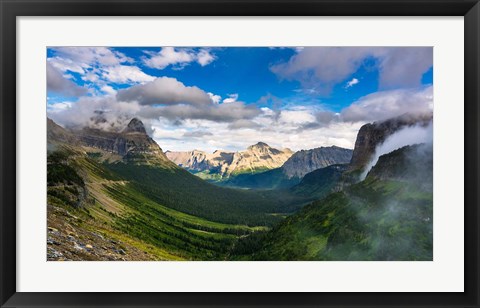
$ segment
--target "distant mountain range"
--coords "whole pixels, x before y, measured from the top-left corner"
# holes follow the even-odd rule
[[[221,185],[246,188],[267,189],[289,187],[299,183],[303,176],[312,171],[332,165],[349,163],[352,157],[352,150],[342,148],[335,146],[318,148],[294,152],[287,148],[280,150],[274,148],[263,142],[258,143],[248,147],[245,151],[233,152],[216,151],[212,153],[196,150],[185,152],[179,152],[165,151],[166,156],[176,164],[204,179],[214,181]]]
[[[321,147],[313,149],[299,151],[292,155],[281,167],[260,173],[240,175],[229,180],[226,184],[230,186],[236,186],[248,188],[264,189],[287,188],[299,183],[304,176],[309,173],[318,169],[338,164],[345,164],[349,163],[352,157],[352,150],[334,146],[329,147]]]
[[[194,173],[198,173],[212,177],[221,178],[226,178],[240,174],[248,174],[255,173],[276,168],[281,166],[292,156],[293,152],[288,148],[280,150],[271,147],[267,144],[259,141],[257,144],[250,146],[244,151],[234,152],[216,151],[212,153],[207,153],[203,151],[195,150],[187,152],[176,152],[168,151],[165,153],[167,157],[178,165]]]

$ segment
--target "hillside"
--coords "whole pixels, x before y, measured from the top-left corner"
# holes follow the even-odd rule
[[[290,212],[298,208],[299,200],[285,194],[256,193],[219,187],[206,182],[162,158],[163,153],[137,125],[133,132],[128,127],[120,132],[100,132],[86,128],[78,135],[57,125],[52,121],[49,126],[55,129],[49,133],[48,174],[48,260],[175,260],[188,259],[217,260],[225,258],[229,249],[240,236],[266,229],[282,217],[270,214]],[[142,154],[141,159],[130,159]]]
[[[431,145],[418,145],[406,147],[380,157],[379,161],[364,181],[348,187],[341,191],[333,193],[324,198],[305,207],[297,213],[287,218],[269,232],[248,237],[237,244],[232,259],[251,260],[432,260],[432,247],[433,243],[432,228],[433,209],[432,176],[433,157]]]

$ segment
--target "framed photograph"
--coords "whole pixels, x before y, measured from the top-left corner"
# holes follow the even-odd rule
[[[479,83],[479,1],[257,1],[56,1],[2,1],[1,82],[1,268],[0,307],[168,307],[356,306],[479,307],[478,125]]]

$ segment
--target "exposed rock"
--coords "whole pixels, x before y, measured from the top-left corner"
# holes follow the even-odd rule
[[[302,150],[297,152],[288,159],[282,167],[283,173],[289,178],[301,178],[309,172],[332,165],[349,163],[352,157],[352,150],[334,146],[330,147],[322,147],[309,150]]]
[[[250,173],[268,170],[280,167],[294,153],[289,149],[278,150],[262,142],[256,144],[248,147],[247,150],[238,152],[224,152],[218,150],[212,153],[208,153],[196,150],[187,152],[174,152],[168,151],[165,153],[169,159],[178,165],[188,170],[197,172],[206,171],[218,174],[223,177],[227,177],[233,174],[246,173]]]
[[[142,122],[138,118],[132,119],[124,130],[120,132],[114,131],[108,131],[96,128],[86,127],[82,129],[74,131],[69,131],[59,126],[49,119],[49,133],[48,137],[49,141],[53,140],[70,144],[73,142],[77,145],[100,150],[107,153],[118,155],[125,162],[140,164],[148,164],[161,163],[166,166],[174,167],[175,165],[167,158],[158,144],[148,135]]]
[[[133,118],[129,123],[125,129],[124,128],[124,133],[134,133],[147,134],[144,126],[143,122],[136,118]]]
[[[433,118],[432,114],[419,115],[405,114],[399,117],[387,120],[382,122],[367,124],[361,127],[357,135],[355,146],[350,164],[350,170],[362,169],[370,160],[374,154],[376,147],[385,141],[388,136],[405,127],[417,125],[427,126]]]

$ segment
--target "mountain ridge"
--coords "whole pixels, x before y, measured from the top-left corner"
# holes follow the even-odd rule
[[[268,170],[276,168],[282,165],[293,153],[289,148],[281,150],[274,148],[263,142],[259,142],[248,147],[243,151],[231,152],[216,150],[212,153],[208,153],[204,151],[196,150],[182,152],[166,151],[165,153],[168,158],[178,165],[188,170],[196,172],[207,172],[211,174],[217,174],[222,178],[237,174],[246,173],[254,173],[260,171]]]

